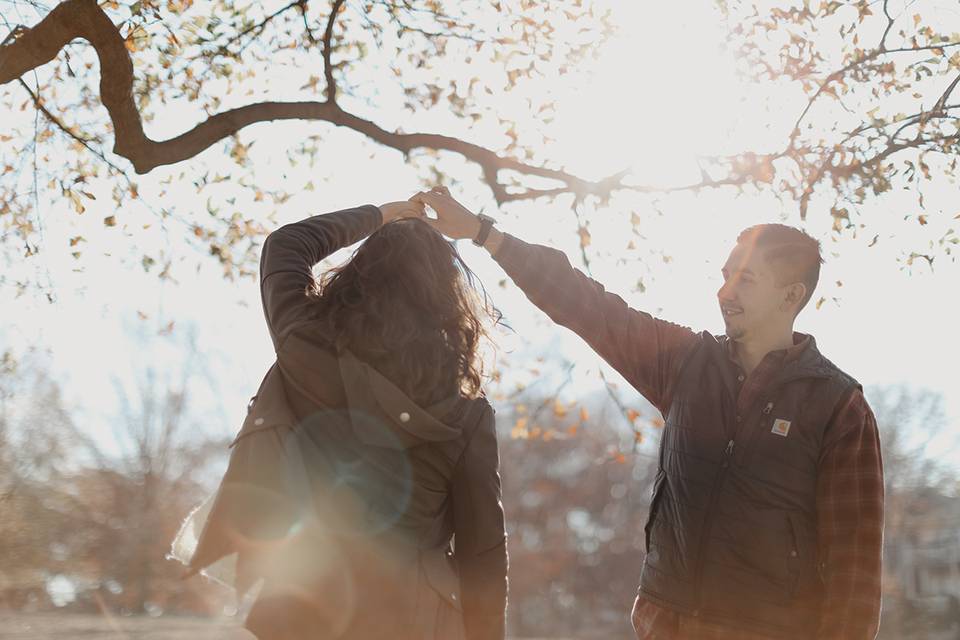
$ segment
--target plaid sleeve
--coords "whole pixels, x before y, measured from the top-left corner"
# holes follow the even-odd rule
[[[494,258],[530,301],[546,313],[554,322],[573,331],[663,413],[669,401],[670,387],[688,350],[697,341],[697,335],[688,328],[656,318],[649,314],[629,307],[621,297],[609,292],[599,283],[573,267],[564,253],[552,248],[526,242],[504,233],[504,239]]]
[[[818,529],[820,556],[820,570],[825,582],[826,592],[818,637],[823,640],[863,640],[875,638],[878,631],[880,612],[884,484],[881,451],[876,420],[861,391],[856,390],[838,414],[835,424],[831,428],[837,435],[822,455],[817,493]]]

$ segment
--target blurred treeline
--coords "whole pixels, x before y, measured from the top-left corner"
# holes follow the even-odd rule
[[[136,382],[103,388],[116,399],[117,415],[110,426],[91,425],[64,400],[64,390],[40,351],[16,357],[5,353],[0,366],[0,611],[61,611],[139,615],[222,615],[234,612],[229,591],[204,579],[179,580],[180,566],[165,556],[185,514],[213,490],[226,462],[231,432],[211,435],[194,409],[189,373],[162,375],[146,367]],[[496,394],[501,435],[501,463],[509,536],[510,566],[509,630],[516,637],[631,637],[628,617],[643,560],[643,530],[661,423],[652,408],[628,410],[617,399],[625,390],[596,391],[583,398],[536,385]],[[960,613],[951,597],[960,596],[960,520],[956,439],[944,416],[941,397],[925,390],[894,387],[867,389],[879,421],[885,452],[887,487],[885,604],[881,638],[948,638],[960,631]]]

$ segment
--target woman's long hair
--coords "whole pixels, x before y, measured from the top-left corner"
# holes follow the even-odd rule
[[[487,335],[485,319],[499,321],[500,315],[482,289],[478,293],[475,277],[451,243],[424,221],[416,219],[402,219],[386,224],[370,236],[346,263],[325,273],[311,293],[321,308],[336,350],[346,349],[377,369],[418,403],[427,404],[459,391],[470,398],[481,392],[482,364],[477,354],[481,338]]]

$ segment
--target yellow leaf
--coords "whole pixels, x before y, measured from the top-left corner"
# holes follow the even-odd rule
[[[73,205],[75,210],[79,214],[83,214],[85,211],[85,207],[81,201],[79,196],[72,190],[65,193]]]
[[[567,414],[567,410],[559,400],[556,400],[554,404],[553,411],[554,415],[559,418],[565,417]]]
[[[105,217],[103,222],[106,226],[111,227],[116,226],[117,222],[116,221],[116,217],[111,215],[112,216]]]
[[[581,407],[579,412],[579,416],[582,423],[588,420],[589,415],[587,410],[585,407]]]
[[[634,409],[629,409],[627,412],[627,419],[632,422],[636,420],[639,417],[640,413]]]
[[[578,231],[580,238],[580,246],[585,247],[589,246],[591,242],[591,235],[586,227],[581,226]]]

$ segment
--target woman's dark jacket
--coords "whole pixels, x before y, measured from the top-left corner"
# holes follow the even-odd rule
[[[247,619],[247,627],[261,638],[438,639],[500,640],[504,635],[507,557],[493,410],[485,398],[468,399],[456,394],[421,407],[382,374],[348,352],[332,350],[317,303],[305,294],[313,283],[312,266],[335,251],[363,239],[382,224],[379,208],[369,205],[309,218],[280,228],[265,240],[261,260],[261,295],[277,358],[249,405],[248,414],[234,442],[230,462],[189,565],[198,569],[237,552],[236,585],[240,594],[261,577],[265,583]]]

